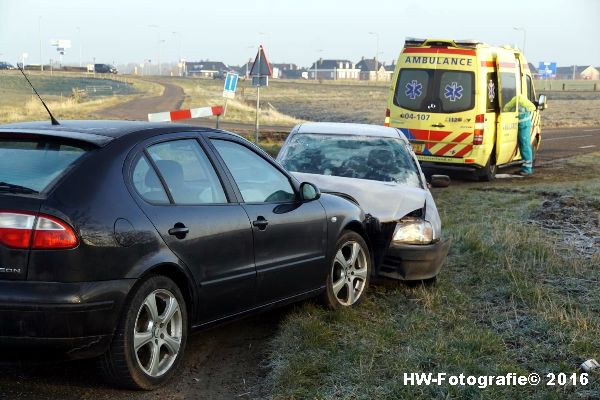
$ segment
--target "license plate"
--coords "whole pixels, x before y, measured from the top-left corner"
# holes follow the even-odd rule
[[[412,142],[411,145],[414,152],[420,154],[421,152],[422,154],[425,147],[425,144],[423,143],[418,143]]]

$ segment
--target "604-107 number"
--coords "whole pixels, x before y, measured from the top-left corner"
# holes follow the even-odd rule
[[[425,114],[404,113],[400,114],[400,118],[406,119],[419,120],[427,120],[431,117],[429,116],[431,115]]]

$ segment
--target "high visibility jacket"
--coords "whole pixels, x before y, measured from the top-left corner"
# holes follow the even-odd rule
[[[505,110],[513,109],[516,104],[518,106],[519,128],[526,128],[530,125],[531,117],[531,112],[536,110],[536,106],[524,96],[514,96],[504,107]]]

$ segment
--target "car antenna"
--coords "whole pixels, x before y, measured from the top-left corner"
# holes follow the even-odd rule
[[[60,125],[60,123],[54,117],[44,101],[39,94],[28,78],[24,71],[22,67],[18,62],[17,64],[18,68],[25,78],[37,96],[50,116],[52,126],[53,125]]]

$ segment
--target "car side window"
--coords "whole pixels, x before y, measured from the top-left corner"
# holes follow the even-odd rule
[[[227,199],[220,181],[214,168],[197,141],[193,139],[183,139],[164,142],[148,147],[147,151],[163,178],[166,184],[175,204],[186,205],[192,205],[218,203],[227,203]]]
[[[137,161],[133,170],[133,184],[136,190],[142,198],[151,203],[168,204],[169,200],[167,195],[159,178],[154,170],[150,165],[143,154]]]
[[[277,202],[287,202],[296,200],[295,193],[288,177],[260,156],[248,148],[244,146],[234,142],[223,140],[212,140],[213,144],[224,161],[232,175],[242,195],[244,201],[250,203]]]

